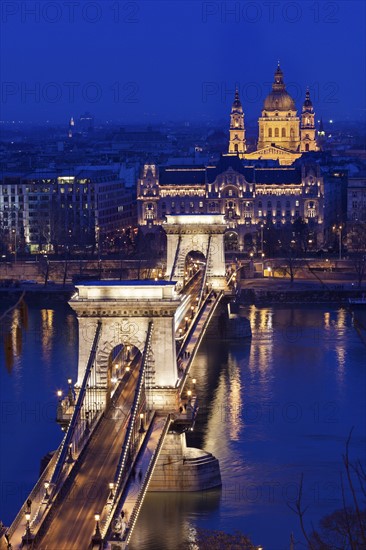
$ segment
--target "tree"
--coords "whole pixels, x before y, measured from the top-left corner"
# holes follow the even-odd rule
[[[238,531],[233,534],[229,534],[222,531],[216,530],[211,531],[207,530],[200,530],[199,528],[197,535],[197,542],[199,545],[200,550],[220,550],[224,549],[237,550],[257,550],[258,547],[254,545],[248,537]]]
[[[358,550],[362,548],[366,548],[366,509],[361,509],[357,492],[357,488],[364,497],[366,494],[366,472],[363,465],[359,460],[351,462],[349,456],[349,447],[352,434],[352,429],[347,440],[345,453],[343,456],[343,461],[346,477],[346,486],[344,480],[344,475],[341,474],[341,482],[343,507],[329,514],[320,520],[318,529],[315,529],[309,534],[306,529],[304,519],[308,506],[304,506],[302,502],[303,474],[301,478],[299,493],[294,506],[289,504],[289,507],[298,515],[302,532],[308,545],[309,550]],[[346,487],[350,496],[351,503],[346,503]]]

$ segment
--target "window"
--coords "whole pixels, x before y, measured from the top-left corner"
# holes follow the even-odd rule
[[[262,217],[262,210],[258,210],[258,217]]]
[[[273,206],[272,205],[271,201],[268,201],[267,206],[268,210],[269,209]]]
[[[259,201],[258,204],[258,208],[262,208],[262,201]]]
[[[268,133],[268,137],[272,137],[272,128],[269,128]]]
[[[299,202],[297,199],[295,202],[295,206],[298,207],[299,206]]]
[[[238,144],[235,144],[234,147],[235,152],[238,152]]]
[[[233,195],[233,191],[230,189],[229,188],[228,195],[230,197],[234,196]]]
[[[309,145],[307,142],[305,145],[305,151],[308,152],[309,150]]]
[[[275,128],[275,132],[274,136],[277,137],[279,137],[279,128]]]
[[[162,203],[162,210],[166,210],[166,203],[164,203],[166,202]]]
[[[290,201],[286,201],[286,208],[290,208]]]
[[[201,200],[199,203],[199,208],[203,208],[203,203]]]
[[[281,136],[284,137],[286,137],[286,129],[284,128],[282,128],[281,132]]]

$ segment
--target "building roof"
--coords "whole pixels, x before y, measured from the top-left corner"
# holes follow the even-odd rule
[[[159,170],[159,185],[204,185],[206,182],[206,168],[203,166],[198,166],[178,165],[180,166],[160,167]]]
[[[302,180],[301,173],[301,169],[291,168],[272,168],[268,169],[256,168],[255,171],[255,182],[259,184],[300,184]]]
[[[159,172],[159,185],[205,185],[206,183],[213,183],[219,175],[230,169],[243,175],[245,179],[248,183],[270,184],[298,184],[302,182],[301,172],[301,168],[289,168],[285,167],[265,168],[257,168],[253,166],[244,166],[243,161],[236,155],[228,154],[222,156],[216,165],[205,167],[189,166],[180,166],[160,167]]]

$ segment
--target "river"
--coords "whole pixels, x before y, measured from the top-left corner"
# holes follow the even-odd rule
[[[196,387],[189,383],[199,397],[200,409],[194,432],[188,435],[189,445],[201,447],[213,453],[221,462],[222,489],[196,494],[147,494],[132,539],[131,550],[176,550],[188,548],[195,538],[196,529],[218,529],[230,532],[240,530],[251,537],[255,544],[269,550],[284,550],[290,548],[290,533],[294,534],[295,548],[303,548],[298,518],[292,510],[303,475],[303,503],[309,507],[304,519],[307,527],[342,505],[340,475],[346,440],[353,426],[350,448],[351,458],[365,460],[366,428],[364,405],[366,400],[365,333],[354,328],[351,314],[344,309],[322,305],[257,307],[246,307],[244,313],[250,320],[253,333],[252,339],[238,343],[204,341],[194,363],[191,378],[196,378]],[[1,425],[0,456],[1,482],[0,517],[6,525],[12,521],[38,476],[41,457],[57,446],[61,438],[61,432],[55,421],[58,388],[67,388],[67,377],[75,379],[77,367],[77,322],[71,309],[65,304],[50,302],[43,304],[34,302],[25,309],[14,311],[1,326],[2,347],[0,351],[1,379]]]

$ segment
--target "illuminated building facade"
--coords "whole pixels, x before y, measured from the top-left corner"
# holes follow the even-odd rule
[[[149,163],[143,167],[137,190],[138,210],[138,223],[147,232],[164,223],[166,215],[191,214],[224,214],[227,225],[226,241],[227,247],[247,251],[253,249],[255,242],[258,248],[258,235],[261,225],[273,225],[278,228],[288,226],[298,218],[304,219],[319,245],[323,240],[324,217],[323,213],[324,193],[323,179],[318,166],[303,165],[296,167],[263,168],[245,165],[238,155],[225,154],[215,166],[168,166],[160,167]]]
[[[99,240],[113,234],[124,226],[126,191],[124,182],[115,172],[104,170],[78,170],[74,175],[58,173],[35,172],[30,174],[4,174],[0,182],[0,227],[3,240],[8,243],[8,249],[26,249],[35,253],[40,250],[51,251],[59,246],[82,246],[98,244]]]

